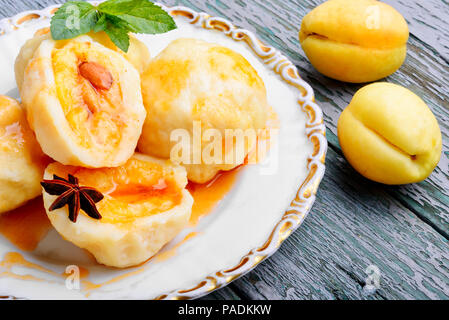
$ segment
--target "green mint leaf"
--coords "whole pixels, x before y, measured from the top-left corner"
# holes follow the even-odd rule
[[[109,14],[114,15],[124,14],[131,10],[135,9],[136,8],[141,4],[139,3],[145,3],[143,4],[150,2],[147,0],[109,0],[102,3],[98,6],[98,10],[109,13]]]
[[[119,48],[126,53],[129,49],[130,41],[127,29],[120,28],[113,24],[108,21],[105,29],[104,30],[114,44]]]
[[[100,14],[100,15],[96,23],[96,24],[93,29],[94,32],[98,32],[103,31],[107,28],[107,24],[106,15],[104,14]]]
[[[147,0],[109,0],[102,3],[98,6],[98,10],[109,13],[109,14],[117,16],[118,15],[127,13],[138,8],[149,6],[156,6],[151,1]]]
[[[96,7],[87,2],[81,1],[70,1],[64,4],[51,19],[51,33],[54,40],[71,39],[91,31],[98,32],[105,31],[113,43],[123,51],[127,52],[129,47],[129,39],[128,32],[154,34],[167,32],[176,28],[175,22],[171,16],[160,7],[147,0],[109,0],[102,3]]]
[[[147,0],[109,0],[99,5],[98,10],[103,13],[114,16],[127,23],[129,29],[133,32],[138,33],[155,34],[167,32],[176,28],[175,22],[169,14],[160,7]]]
[[[117,16],[112,15],[108,14],[103,14],[107,17],[107,21],[111,24],[118,28],[125,30],[126,30],[129,32],[133,32],[133,29],[128,23]]]
[[[106,33],[114,44],[123,51],[127,52],[129,48],[129,43],[128,28],[125,22],[119,21],[121,20],[115,17],[105,14],[101,14],[93,30],[95,32],[105,31]]]
[[[89,32],[93,29],[97,22],[98,18],[96,8],[89,3],[82,1],[69,1],[59,8],[51,20],[51,26],[50,28],[53,40],[57,40],[70,39]]]

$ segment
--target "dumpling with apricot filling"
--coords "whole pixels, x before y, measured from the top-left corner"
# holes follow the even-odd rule
[[[68,41],[56,41],[49,39],[42,41],[25,69],[21,95],[30,125],[35,132],[37,139],[45,153],[60,163],[94,168],[119,166],[125,163],[134,153],[146,114],[142,101],[139,73],[128,60],[118,53],[102,45],[89,36],[82,36]]]
[[[170,43],[158,56],[153,59],[142,75],[142,93],[144,104],[148,114],[138,146],[139,150],[144,153],[164,158],[170,158],[186,167],[189,179],[200,184],[209,181],[221,170],[230,170],[243,163],[246,156],[256,143],[257,131],[265,127],[268,113],[267,95],[265,85],[257,72],[243,56],[226,47],[196,39],[179,39]],[[189,135],[189,140],[173,137],[181,133],[183,129]],[[240,131],[246,133],[240,143],[234,142]],[[195,141],[195,133],[200,131],[196,129],[201,129],[199,140]]]
[[[109,38],[105,32],[101,31],[96,33],[92,32],[88,34],[93,40],[110,49],[118,53],[128,60],[140,73],[145,70],[150,60],[150,53],[146,45],[130,33],[130,45],[128,51],[126,53],[119,49]],[[16,81],[20,93],[23,83],[24,77],[24,73],[29,62],[32,59],[35,52],[40,45],[44,40],[51,40],[50,28],[38,29],[33,38],[29,39],[22,47],[15,61],[15,73]]]
[[[127,267],[139,264],[150,258],[181,231],[189,221],[193,200],[192,196],[185,188],[187,183],[186,172],[183,167],[173,165],[167,161],[154,158],[136,153],[125,165],[113,168],[92,169],[62,165],[58,163],[51,163],[45,171],[44,190],[44,203],[49,219],[57,231],[67,240],[82,248],[86,249],[93,254],[99,263],[114,267]],[[79,193],[79,199],[71,199],[76,196],[74,192],[66,201],[58,202],[70,188],[66,186],[73,186]],[[79,209],[77,215],[74,209],[78,203]],[[89,196],[90,200],[85,195]]]
[[[25,112],[16,100],[5,96],[0,95],[0,214],[14,209],[22,205],[41,194],[40,182],[49,159],[43,153],[32,131],[29,127],[26,119]]]

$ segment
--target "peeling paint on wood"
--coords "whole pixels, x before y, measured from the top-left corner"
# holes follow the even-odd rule
[[[347,165],[344,158],[331,149],[328,153],[327,164],[328,168],[319,190],[317,199],[311,213],[299,230],[290,236],[278,252],[249,274],[234,283],[252,299],[436,299],[449,299],[449,242],[390,195],[378,184],[367,180],[356,174],[354,170]],[[370,282],[366,269],[371,265],[378,267],[380,271],[380,288],[373,293],[363,288]]]

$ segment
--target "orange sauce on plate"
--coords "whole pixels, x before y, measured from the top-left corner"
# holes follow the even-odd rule
[[[184,237],[184,239],[168,250],[161,252],[155,255],[155,259],[159,262],[167,260],[172,257],[176,254],[177,250],[181,245],[197,235],[197,232],[191,232]]]
[[[42,198],[41,196],[30,201],[23,206],[9,212],[0,215],[0,233],[21,250],[26,251],[33,251],[51,228],[51,224],[45,211]]]
[[[0,215],[0,233],[18,248],[24,251],[33,251],[51,228],[51,224],[45,211],[42,196],[30,201],[23,206],[9,212]],[[237,174],[240,169],[240,167],[231,171],[220,173],[210,182],[206,184],[198,184],[190,182],[187,187],[194,199],[194,203],[190,220],[190,226],[196,225],[201,218],[212,212],[221,199],[231,190],[236,180]]]
[[[7,213],[0,215],[0,233],[13,244],[23,251],[33,251],[51,228],[51,224],[46,214],[42,197],[38,197],[19,208]],[[211,182],[204,184],[198,184],[190,182],[187,187],[193,196],[194,200],[190,222],[190,226],[195,226],[201,218],[212,212],[219,202],[232,188],[236,181],[238,173],[241,167],[230,171],[219,173]],[[39,281],[43,280],[30,275],[17,276],[10,269],[15,266],[19,266],[44,272],[54,276],[54,272],[28,261],[19,252],[8,252],[0,262],[0,266],[6,267],[7,271],[0,273],[0,277],[3,276],[18,278],[25,280],[35,280]],[[87,291],[87,297],[90,291],[140,273],[145,270],[145,263],[135,268],[130,268],[130,272],[120,275],[102,283],[93,283],[87,280],[89,276],[89,270],[79,265],[81,282],[83,290]],[[171,248],[154,256],[157,263],[168,259],[176,255],[178,249],[181,245],[197,235],[197,232],[191,232],[182,240]],[[68,275],[64,270],[59,276],[63,279]]]
[[[190,225],[195,226],[201,218],[212,212],[219,202],[232,188],[236,181],[238,173],[241,168],[241,166],[230,171],[218,173],[216,177],[211,181],[205,184],[199,184],[191,182],[188,183],[187,188],[194,199],[194,202],[190,219]]]

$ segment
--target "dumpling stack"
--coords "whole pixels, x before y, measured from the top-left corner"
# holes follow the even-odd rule
[[[79,186],[93,188],[101,194],[102,200],[95,205],[102,219],[93,219],[80,209],[76,222],[69,219],[70,206],[51,207],[60,196],[44,192],[44,204],[51,222],[58,232],[66,239],[91,252],[101,264],[116,267],[126,267],[138,264],[148,259],[181,230],[189,220],[193,199],[185,188],[187,183],[186,172],[184,168],[165,161],[134,153],[146,115],[141,94],[139,74],[149,62],[149,52],[144,44],[132,37],[129,51],[125,54],[115,47],[105,35],[101,33],[80,36],[72,40],[53,41],[48,33],[41,31],[24,45],[16,61],[16,77],[24,108],[7,99],[0,103],[9,113],[16,112],[14,119],[22,124],[25,148],[16,147],[20,152],[16,155],[28,168],[19,170],[20,163],[14,165],[18,172],[23,172],[23,177],[14,177],[22,190],[24,185],[31,190],[20,193],[21,199],[17,199],[17,206],[39,195],[42,191],[40,182],[55,179],[69,185],[69,177],[76,179]],[[5,195],[8,199],[5,203],[13,204],[10,188],[6,189],[12,182],[5,181]],[[37,161],[39,156],[45,158],[43,152],[56,161],[45,167],[48,162]],[[85,200],[81,195],[81,209]],[[32,155],[36,161],[28,160]],[[69,198],[64,204],[72,203]]]

